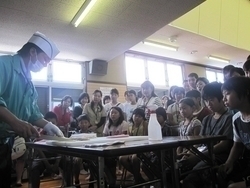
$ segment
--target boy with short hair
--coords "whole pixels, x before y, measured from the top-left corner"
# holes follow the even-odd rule
[[[221,174],[224,178],[234,170],[234,174],[233,179],[237,181],[240,178],[236,178],[235,175],[240,176],[242,181],[238,183],[235,183],[229,186],[231,188],[245,188],[250,186],[249,176],[250,176],[250,163],[249,155],[247,160],[245,160],[245,164],[241,165],[241,167],[245,167],[237,171],[234,167],[236,161],[241,157],[243,153],[245,148],[248,150],[246,150],[249,154],[250,146],[250,78],[242,77],[233,77],[228,80],[223,84],[222,89],[224,97],[223,99],[226,106],[230,107],[232,109],[236,109],[240,111],[233,116],[234,144],[232,148],[229,156],[225,164],[221,166],[220,171]]]
[[[91,132],[87,129],[91,126],[90,121],[90,120],[87,114],[84,114],[80,115],[77,119],[78,121],[79,133],[88,133]]]
[[[199,91],[195,90],[191,90],[186,93],[186,97],[190,98],[194,101],[196,109],[194,113],[193,112],[194,117],[196,117],[201,123],[205,117],[210,114],[212,114],[212,111],[207,108],[206,106],[204,107],[201,106],[201,93]]]
[[[112,107],[116,106],[122,109],[123,113],[124,111],[124,105],[122,103],[118,102],[119,92],[116,88],[112,89],[111,88],[110,95],[111,101],[108,103],[104,105],[104,109],[105,109],[107,116],[109,112]]]
[[[188,76],[188,81],[189,85],[192,90],[196,90],[196,80],[198,79],[198,75],[195,73],[190,73]]]
[[[178,125],[179,127],[180,122],[183,121],[183,117],[180,114],[179,107],[179,103],[182,98],[184,98],[185,94],[185,91],[183,87],[176,87],[173,91],[173,96],[176,102],[170,105],[169,105],[166,111],[168,120],[168,123],[172,126]]]
[[[215,113],[210,115],[209,115],[204,118],[202,122],[202,128],[200,134],[201,136],[208,135],[223,135],[227,136],[227,140],[223,140],[214,144],[213,151],[215,155],[215,160],[217,164],[223,164],[226,160],[231,148],[232,144],[233,131],[232,124],[232,115],[224,105],[222,92],[221,91],[221,86],[223,85],[217,82],[213,82],[206,85],[203,89],[202,93],[202,97],[205,101],[209,109]],[[195,187],[199,188],[203,186],[210,183],[210,177],[206,177],[208,173],[195,172],[197,173],[192,173],[187,176],[183,181],[183,188],[191,188]],[[207,165],[192,154],[185,159],[182,163],[184,168],[190,169],[199,169]],[[203,146],[197,148],[206,155],[208,154],[207,148]]]

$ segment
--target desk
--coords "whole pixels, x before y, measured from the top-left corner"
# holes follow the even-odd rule
[[[96,160],[98,163],[98,188],[105,188],[104,175],[104,157],[113,157],[138,153],[154,151],[161,151],[162,177],[162,187],[166,188],[166,176],[164,163],[165,157],[165,151],[170,149],[171,157],[171,163],[173,174],[173,182],[175,182],[174,187],[179,188],[179,175],[177,166],[176,161],[176,148],[180,146],[186,147],[188,146],[202,144],[206,144],[208,147],[210,157],[212,160],[210,160],[212,166],[214,165],[213,160],[213,143],[226,139],[226,136],[185,136],[183,137],[178,136],[174,137],[166,137],[161,141],[155,142],[151,142],[147,140],[139,141],[125,142],[125,144],[110,146],[106,147],[88,148],[84,147],[62,147],[47,145],[45,142],[27,143],[28,147],[58,154],[84,158],[90,160]]]

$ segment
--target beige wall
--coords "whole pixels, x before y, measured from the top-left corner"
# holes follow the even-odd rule
[[[207,0],[199,6],[195,8],[171,23],[173,26],[196,33],[197,34],[211,38],[226,44],[228,44],[241,49],[250,50],[250,44],[249,46],[250,37],[249,33],[250,29],[250,23],[249,25],[250,15],[250,4],[249,0]]]
[[[108,65],[107,74],[103,76],[89,75],[88,73],[87,77],[87,81],[90,82],[95,82],[108,83],[112,83],[117,84],[126,85],[126,79],[125,62],[125,54],[121,54],[123,55],[118,56],[110,61],[109,60]]]
[[[186,79],[188,75],[188,74],[193,73],[197,73],[199,77],[206,77],[206,68],[204,67],[194,65],[188,64],[184,64],[184,75]]]

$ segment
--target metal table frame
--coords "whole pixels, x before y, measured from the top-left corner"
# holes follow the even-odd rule
[[[79,157],[89,160],[93,160],[98,162],[98,180],[97,182],[98,188],[105,188],[104,169],[104,157],[113,157],[154,151],[160,151],[161,155],[161,172],[162,176],[161,187],[166,188],[166,175],[165,170],[166,168],[164,164],[165,156],[165,151],[168,150],[170,151],[171,159],[171,164],[172,176],[173,182],[175,182],[173,186],[176,188],[179,188],[179,171],[176,159],[176,150],[178,146],[187,147],[194,145],[205,144],[208,146],[208,151],[210,160],[208,162],[212,168],[214,165],[213,147],[214,143],[226,139],[226,136],[185,136],[183,137],[178,136],[174,137],[165,137],[162,141],[158,142],[140,141],[127,142],[122,145],[117,145],[105,147],[90,148],[82,147],[61,147],[49,145],[40,142],[36,143],[26,143],[29,148],[36,149],[41,149],[39,150],[55,153],[62,155],[66,155],[70,156]],[[207,157],[198,151],[194,151],[199,153],[197,154],[206,161]],[[29,161],[32,161],[32,155],[29,155]],[[31,187],[30,181],[28,186]]]

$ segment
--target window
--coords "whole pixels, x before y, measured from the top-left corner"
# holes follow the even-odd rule
[[[53,69],[53,82],[66,82],[77,83],[81,83],[82,77],[81,78],[82,70],[81,65],[77,63],[67,62],[56,62],[56,61],[52,63]]]
[[[180,86],[181,88],[183,81],[182,67],[179,65],[171,64],[167,64],[167,69],[168,77],[169,87],[173,86],[174,85]]]
[[[126,56],[125,60],[126,68],[126,73],[127,83],[134,85],[139,85],[143,83],[146,79],[145,75],[145,71],[144,60],[139,58],[130,57]]]
[[[225,82],[224,81],[224,77],[223,73],[221,73],[217,72],[217,81],[221,83]]]
[[[31,74],[32,80],[39,81],[47,81],[47,74],[48,68],[46,67],[44,67],[41,71],[37,72],[32,72],[31,70]]]
[[[213,82],[216,81],[216,73],[213,71],[208,71],[207,69],[206,74],[206,76],[209,81],[209,82]]]
[[[146,80],[150,81],[154,84],[155,88],[161,89],[165,89],[173,85],[183,86],[182,85],[183,79],[182,66],[177,64],[171,64],[166,61],[167,60],[161,59],[154,59],[142,56],[138,57],[134,57],[133,54],[129,54],[125,56],[126,71],[127,81],[128,86],[137,87]],[[168,79],[168,84],[167,82]]]
[[[223,73],[219,72],[216,70],[206,70],[206,76],[209,81],[209,82],[213,82],[215,81],[223,83],[224,82],[224,78]]]
[[[160,62],[151,61],[147,61],[148,69],[149,81],[150,81],[156,86],[166,86],[165,79],[166,81],[165,74],[165,64]]]

